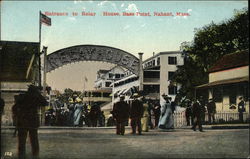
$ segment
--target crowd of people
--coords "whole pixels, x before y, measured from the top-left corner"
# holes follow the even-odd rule
[[[215,122],[215,120],[216,106],[214,101],[211,97],[206,105],[202,96],[200,96],[200,98],[192,102],[192,101],[187,99],[185,102],[186,106],[186,109],[185,114],[186,118],[187,126],[192,126],[192,128],[195,132],[198,125],[200,131],[203,131],[202,126],[205,122],[205,117],[206,111],[208,114],[208,119],[209,124],[214,124]]]
[[[120,101],[114,104],[113,110],[111,112],[115,121],[116,121],[116,134],[119,135],[124,135],[125,131],[125,127],[128,123],[129,118],[130,120],[131,127],[132,129],[131,134],[136,134],[136,131],[140,136],[144,130],[146,133],[150,128],[152,129],[156,128],[163,129],[172,129],[174,128],[174,124],[173,113],[175,109],[176,104],[173,102],[171,102],[171,97],[168,96],[164,94],[163,93],[162,97],[164,101],[162,105],[161,106],[159,102],[154,102],[151,100],[144,99],[146,98],[142,96],[139,96],[136,92],[133,96],[134,99],[130,105],[124,101],[124,97],[122,94],[120,97]],[[151,119],[154,117],[154,120]]]
[[[214,124],[217,122],[215,121],[216,107],[215,100],[212,98],[211,97],[207,103],[206,103],[202,96],[199,96],[201,97],[192,102],[191,100],[187,100],[185,101],[186,107],[185,115],[186,117],[187,126],[192,126],[192,128],[195,132],[197,124],[198,126],[200,131],[204,131],[202,129],[202,124],[204,124],[206,123],[205,118],[207,112],[208,118],[207,124]],[[243,119],[243,112],[245,112],[245,103],[243,99],[243,97],[239,97],[240,102],[238,104],[239,120],[242,124],[244,122]],[[232,109],[236,109],[235,105]]]
[[[88,105],[86,104],[88,103],[83,103],[81,99],[78,97],[71,99],[69,104],[63,104],[58,101],[53,104],[53,108],[52,108],[45,112],[45,125],[56,126],[71,126],[80,127],[84,126],[93,127],[100,127],[105,126],[105,118],[104,113],[105,112],[101,111],[100,106],[96,103],[92,103],[92,106]]]
[[[173,115],[176,107],[176,105],[168,95],[163,94],[161,95],[162,103],[148,99],[136,93],[134,93],[132,102],[129,104],[123,100],[126,98],[122,95],[120,97],[120,101],[114,104],[113,109],[111,112],[112,115],[108,118],[107,126],[116,125],[116,135],[125,135],[125,128],[130,118],[131,129],[131,134],[135,134],[142,135],[142,132],[146,132],[150,129],[174,129],[174,119]],[[12,108],[14,125],[16,126],[16,131],[18,131],[18,158],[25,158],[25,148],[27,136],[29,135],[32,151],[33,158],[37,158],[39,155],[38,128],[40,124],[38,112],[39,108],[48,105],[47,101],[40,93],[41,89],[35,85],[30,85],[26,93],[17,95],[15,97],[15,103]],[[72,99],[69,105],[63,106],[59,103],[55,108],[46,112],[46,117],[45,124],[49,125],[72,126],[83,126],[83,124],[94,127],[99,126],[105,126],[105,117],[98,104],[99,103],[93,103],[90,107],[78,97]],[[186,112],[187,125],[190,125],[195,132],[198,125],[199,131],[203,131],[202,126],[205,120],[205,112],[208,112],[209,123],[215,123],[215,118],[216,108],[215,101],[211,98],[206,105],[202,97],[194,101],[186,100]],[[243,121],[243,112],[245,112],[245,103],[242,96],[238,105],[239,118],[242,123]],[[0,112],[2,116],[4,105],[5,105],[4,100],[0,98]]]

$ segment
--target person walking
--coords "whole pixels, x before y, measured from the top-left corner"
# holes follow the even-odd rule
[[[5,103],[1,96],[1,91],[0,94],[0,114],[1,116],[4,110]]]
[[[45,98],[40,94],[40,92],[39,88],[33,85],[29,85],[28,91],[24,94],[20,102],[19,103],[14,105],[12,109],[13,114],[16,118],[16,125],[18,132],[18,157],[19,159],[23,159],[25,158],[26,148],[26,143],[27,135],[29,134],[30,141],[32,150],[32,157],[33,159],[38,158],[39,154],[39,149],[38,132],[38,128],[40,125],[39,117],[38,112],[38,108],[42,106],[46,106],[47,102]]]
[[[173,129],[174,127],[174,122],[172,110],[171,105],[171,97],[166,96],[168,95],[163,94],[162,97],[164,101],[162,104],[161,109],[161,113],[159,121],[158,126],[160,129]]]
[[[187,126],[193,125],[194,121],[193,120],[193,112],[191,102],[188,98],[186,101],[186,105],[187,107],[185,113],[186,118]],[[190,121],[191,119],[191,123]]]
[[[148,121],[149,119],[148,125],[150,129],[154,129],[153,120],[152,121],[153,111],[153,103],[151,99],[149,99],[148,102],[149,107],[148,108],[148,112],[149,116],[148,119],[149,117]]]
[[[197,124],[199,128],[199,131],[203,132],[201,117],[201,114],[202,110],[200,102],[197,100],[196,100],[193,105],[193,110],[194,120],[194,124],[192,128],[195,132],[196,130]]]
[[[139,97],[138,93],[136,93],[133,95],[134,99],[131,104],[130,111],[130,115],[132,131],[131,134],[136,134],[136,128],[137,128],[139,136],[140,135],[142,135],[141,120],[141,119],[143,115],[143,106],[142,102],[138,99]]]
[[[148,132],[149,126],[149,102],[147,99],[146,101],[144,97],[142,98],[143,106],[143,115],[141,119],[142,129],[142,131],[147,132]]]
[[[93,127],[97,127],[98,118],[99,118],[101,111],[100,107],[97,103],[93,103],[93,105],[91,107],[90,114],[89,112],[89,117],[91,122],[91,126]]]
[[[204,96],[200,96],[199,101],[201,109],[201,123],[204,124],[205,122],[206,111],[207,113],[206,109],[206,105],[205,107],[206,103],[203,97]]]
[[[68,126],[73,126],[74,124],[74,115],[75,101],[73,98],[69,98],[69,102],[68,109],[69,109],[68,118],[67,120]]]
[[[153,109],[155,120],[154,124],[154,128],[158,128],[158,125],[161,112],[161,107],[159,102],[157,101],[156,100],[153,108]]]
[[[2,119],[2,115],[4,111],[5,102],[4,101],[1,96],[1,89],[0,91],[0,143],[2,146],[2,139],[1,135],[2,137],[1,133]],[[0,150],[0,155],[2,151],[1,152],[1,147]]]
[[[81,125],[80,122],[81,114],[82,116],[83,106],[81,102],[83,101],[78,97],[76,99],[76,102],[74,110],[74,117],[73,115],[74,119],[74,124],[75,128],[77,125],[79,127]]]
[[[128,121],[129,115],[129,105],[124,101],[125,97],[126,96],[122,95],[120,97],[120,101],[118,101],[118,102],[114,104],[112,112],[113,116],[116,121],[116,134],[119,135],[124,135],[125,133],[125,127]]]
[[[2,116],[2,115],[4,111],[5,102],[4,101],[1,96],[1,91],[0,93],[0,126],[1,126]],[[1,127],[0,127],[0,128],[1,128]]]
[[[207,106],[208,114],[209,124],[215,123],[215,117],[216,109],[216,105],[213,99],[211,98],[210,98],[208,103]],[[213,123],[212,121],[213,119]]]
[[[239,101],[238,105],[239,119],[242,124],[244,122],[243,117],[243,112],[245,112],[245,103],[243,99],[243,97],[239,97],[240,103]]]

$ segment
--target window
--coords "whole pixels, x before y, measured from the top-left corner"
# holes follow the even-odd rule
[[[115,79],[119,79],[120,78],[120,74],[115,74]]]
[[[157,60],[157,65],[160,65],[160,57],[158,57]]]
[[[217,102],[222,102],[222,87],[215,87],[213,90],[213,97],[216,103]]]
[[[168,74],[168,80],[172,80],[175,72],[173,72],[169,71]]]
[[[239,83],[239,87],[238,85],[239,89],[238,87],[239,95],[243,96],[244,100],[244,101],[248,101],[248,96],[249,92],[248,85],[247,83],[241,83],[240,85]]]
[[[109,73],[109,78],[113,78],[113,74],[111,73]]]
[[[153,60],[153,66],[155,66],[155,60]]]
[[[170,95],[176,95],[177,93],[177,86],[169,86],[168,93]]]
[[[111,82],[105,82],[105,87],[110,87]]]
[[[175,57],[168,57],[168,64],[171,65],[176,65],[177,63],[177,58]]]

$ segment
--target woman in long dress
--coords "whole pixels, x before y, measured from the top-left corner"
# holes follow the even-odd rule
[[[165,101],[161,103],[161,113],[158,126],[161,129],[173,129],[174,127],[174,122],[173,115],[171,107],[171,97],[166,96],[168,95],[163,94],[162,96],[164,100]]]
[[[81,99],[79,98],[77,98],[76,101],[77,102],[75,106],[74,117],[74,126],[79,126],[80,124],[80,118],[82,114],[83,106],[81,103]]]
[[[145,101],[145,98],[144,98],[141,100],[146,102],[144,104],[143,102],[143,117],[141,119],[142,131],[147,132],[148,132],[149,126],[149,112],[148,114],[149,105],[148,101]]]

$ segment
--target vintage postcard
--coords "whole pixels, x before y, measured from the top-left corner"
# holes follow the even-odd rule
[[[1,124],[1,159],[73,159],[106,158],[131,158],[135,159],[154,158],[249,158],[249,21],[248,0],[213,1],[212,0],[194,1],[185,0],[159,1],[115,1],[111,0],[25,1],[0,0],[0,102]]]

